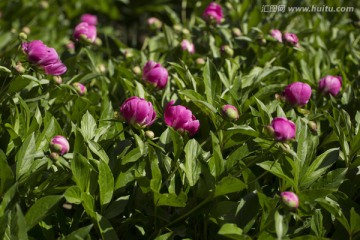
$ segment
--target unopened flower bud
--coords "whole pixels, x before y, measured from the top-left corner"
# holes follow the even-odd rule
[[[154,132],[150,130],[146,130],[148,131],[145,131],[145,135],[148,139],[152,140],[155,136]]]
[[[59,156],[60,155],[56,152],[51,152],[50,154],[50,158],[53,160],[58,160]]]
[[[264,127],[264,134],[265,134],[270,137],[274,137],[274,133],[275,135],[273,127],[270,125],[268,125]]]
[[[56,84],[61,84],[62,83],[62,79],[61,76],[53,76],[53,79]]]
[[[295,193],[287,191],[288,192],[283,192],[280,194],[283,202],[286,206],[290,208],[295,209],[299,207],[299,201],[298,197]]]
[[[87,88],[82,84],[78,82],[74,82],[76,83],[73,83],[73,85],[78,94],[82,96],[82,95],[86,94],[87,90]]]
[[[31,33],[31,29],[27,26],[26,26],[22,28],[22,30],[25,34],[29,35]]]
[[[221,53],[227,57],[232,57],[234,53],[234,51],[229,45],[225,45],[221,47]]]
[[[173,26],[173,29],[178,32],[182,31],[182,26],[178,24],[177,24]]]
[[[162,23],[158,18],[152,17],[147,20],[148,25],[150,28],[150,29],[154,30],[158,30],[162,27]]]
[[[50,146],[53,151],[59,153],[57,154],[63,155],[67,153],[68,153],[70,148],[69,143],[66,138],[60,135],[56,135],[58,136],[53,137],[50,143]]]
[[[40,1],[40,3],[39,3],[41,8],[44,9],[44,10],[49,8],[49,3],[46,1]]]
[[[196,64],[199,66],[203,66],[205,63],[205,62],[204,58],[197,58],[196,60]]]
[[[313,132],[317,132],[317,126],[316,122],[312,121],[309,121],[307,124],[311,131]]]
[[[235,121],[239,119],[239,114],[237,108],[234,106],[229,104],[222,106],[222,115],[229,120],[233,120]]]
[[[138,66],[134,66],[136,67],[133,67],[132,71],[133,69],[133,71],[136,75],[140,75],[141,73],[141,68]]]
[[[190,31],[188,29],[184,28],[183,27],[182,32],[184,35],[189,35],[190,33]]]
[[[25,71],[25,69],[20,62],[18,62],[15,67],[14,67],[17,72],[20,73],[24,73]]]
[[[237,36],[238,37],[242,35],[242,33],[240,29],[238,28],[233,28],[232,31],[233,35]]]
[[[28,37],[26,33],[24,32],[20,32],[18,36],[21,41],[23,41],[27,40]]]
[[[102,40],[101,39],[97,37],[95,40],[94,44],[97,46],[102,46]]]

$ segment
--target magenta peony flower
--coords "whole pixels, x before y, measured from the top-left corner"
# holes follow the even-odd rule
[[[272,37],[276,39],[277,41],[282,42],[282,34],[280,30],[276,29],[272,29],[270,32]]]
[[[85,40],[85,41],[90,43],[94,43],[96,39],[97,33],[96,27],[85,22],[82,22],[76,26],[74,32],[74,38],[78,41],[81,39]]]
[[[311,96],[312,93],[311,88],[308,84],[300,82],[295,82],[288,85],[283,92],[283,96],[284,95],[286,100],[291,104],[297,106],[302,106],[306,104],[309,100]]]
[[[164,116],[165,123],[169,126],[180,132],[188,132],[190,136],[193,136],[198,130],[200,126],[200,123],[192,113],[191,110],[190,110],[185,107],[180,105],[176,106],[173,106],[174,102],[175,101],[170,101],[167,105],[165,109]]]
[[[188,51],[191,55],[192,54],[195,52],[195,48],[193,43],[192,43],[186,39],[184,39],[184,41],[183,39],[181,43],[181,47],[184,51]]]
[[[154,109],[152,104],[144,99],[134,96],[129,98],[123,103],[123,104],[120,109],[121,116],[125,119],[125,121],[132,125],[143,128],[149,126],[153,124],[156,118],[156,113]]]
[[[273,119],[271,123],[271,126],[274,131],[274,137],[279,141],[286,141],[292,139],[294,139],[296,134],[296,127],[295,123],[283,117],[277,117]]]
[[[237,108],[234,106],[229,104],[222,106],[222,115],[230,120],[235,120],[235,122],[238,118],[239,120],[239,114]]]
[[[97,22],[98,20],[96,15],[88,14],[83,14],[81,17],[81,22],[85,22],[89,24],[90,25],[96,26],[97,24]]]
[[[82,95],[86,94],[87,90],[86,86],[85,86],[82,84],[78,82],[74,82],[76,83],[73,83],[74,88],[75,88],[78,93],[78,94],[82,96]]]
[[[209,4],[204,11],[202,16],[206,21],[210,21],[215,20],[217,24],[220,24],[222,22],[223,18],[223,14],[222,9],[220,5],[214,2],[213,2]]]
[[[324,93],[326,94],[328,93],[334,96],[336,96],[339,92],[342,85],[342,80],[341,76],[333,76],[329,75],[319,80],[319,90]]]
[[[293,33],[284,33],[283,37],[284,41],[292,45],[298,46],[298,42],[299,42],[297,35]]]
[[[70,146],[69,148],[69,143],[66,138],[60,135],[57,135],[51,139],[50,146],[52,150],[61,155],[63,155],[69,152]]]
[[[60,75],[64,74],[67,70],[66,66],[62,63],[55,49],[47,47],[42,41],[38,40],[35,40],[31,42],[26,42],[22,43],[22,48],[25,54],[26,54],[29,61],[40,66],[44,69],[46,74],[56,75]]]
[[[52,64],[51,64],[44,66],[43,67],[46,74],[54,75],[57,76],[61,75],[67,71],[67,69],[65,65],[59,60],[58,61]]]
[[[157,63],[153,61],[148,61],[145,65],[143,69],[142,79],[152,84],[158,88],[163,89],[166,85],[168,81],[168,73],[166,69],[167,68],[162,67],[160,63]]]
[[[283,192],[280,194],[283,202],[285,205],[291,208],[298,208],[299,204],[299,200],[297,195],[295,193],[288,191],[284,192]]]

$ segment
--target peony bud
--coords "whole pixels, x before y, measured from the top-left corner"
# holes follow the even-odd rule
[[[51,152],[50,154],[50,158],[53,160],[58,160],[59,158],[59,154],[55,152]]]
[[[28,37],[26,33],[22,32],[20,32],[18,36],[21,41],[23,41],[27,40]]]
[[[157,30],[161,28],[162,27],[162,23],[159,19],[155,17],[152,17],[147,20],[148,26],[151,28],[149,29],[156,30]]]
[[[83,14],[81,17],[81,22],[85,22],[89,24],[90,25],[96,26],[98,21],[97,17],[96,15],[88,14]]]
[[[67,70],[66,66],[62,63],[55,49],[47,47],[42,41],[38,40],[35,40],[31,42],[26,42],[22,43],[22,49],[25,54],[26,54],[29,61],[38,65],[41,66],[44,70],[46,74],[55,75],[60,75],[64,74]]]
[[[61,155],[63,155],[69,152],[70,146],[69,148],[69,144],[66,138],[62,136],[58,135],[54,137],[53,137],[50,143],[50,146],[53,151],[60,154]]]
[[[22,66],[21,62],[18,62],[15,67],[14,67],[17,72],[20,73],[20,74],[25,72],[25,68]]]
[[[82,22],[76,26],[74,31],[73,35],[76,41],[81,41],[85,43],[94,43],[96,39],[97,33],[96,27],[85,22]]]
[[[317,126],[316,122],[312,121],[309,121],[307,124],[311,131],[316,133],[317,131]]]
[[[189,42],[187,39],[183,39],[185,40],[182,40],[181,44],[181,48],[185,51],[190,52],[188,53],[193,54],[195,52],[195,48],[193,43]]]
[[[149,130],[148,130],[146,131],[145,132],[145,136],[149,139],[151,140],[154,139],[155,135],[153,131]]]
[[[291,45],[298,46],[298,42],[299,42],[297,35],[293,33],[284,33],[283,38],[283,40],[287,43]]]
[[[136,75],[140,75],[141,73],[141,68],[138,66],[136,66],[132,68],[132,70]]]
[[[299,207],[299,201],[298,197],[295,193],[287,191],[288,192],[283,192],[280,194],[283,202],[287,207],[295,209]]]
[[[202,15],[202,16],[206,21],[211,22],[216,22],[214,23],[219,24],[222,22],[223,18],[223,14],[222,9],[220,5],[214,2],[212,2],[207,6]]]
[[[241,36],[242,34],[241,30],[238,28],[233,28],[232,31],[233,35],[237,37]]]
[[[53,79],[56,84],[61,84],[62,83],[62,79],[61,76],[53,76]]]
[[[40,3],[39,3],[41,8],[44,10],[49,8],[49,3],[46,1],[40,1]]]
[[[167,125],[182,133],[183,132],[187,132],[191,136],[193,136],[198,130],[200,126],[200,123],[192,113],[190,110],[185,107],[180,105],[176,106],[173,106],[174,102],[175,101],[170,101],[167,105],[164,112],[164,118],[166,125]]]
[[[200,58],[200,57],[196,59],[196,63],[198,66],[202,66],[206,63],[205,62],[204,58]]]
[[[74,82],[76,83],[73,83],[73,85],[79,95],[81,95],[81,96],[87,93],[87,88],[82,84],[78,82]]]
[[[292,139],[294,139],[296,135],[296,124],[291,121],[283,117],[276,117],[278,118],[274,118],[271,123],[271,126],[274,130],[274,136],[277,141],[286,141]]]
[[[234,120],[235,121],[239,119],[239,114],[237,108],[234,106],[229,104],[222,106],[222,115],[226,118],[230,120]]]
[[[331,94],[332,96],[336,96],[339,92],[342,85],[342,80],[341,76],[333,76],[329,75],[319,80],[319,89],[322,93],[327,94]]]
[[[222,55],[223,55],[227,57],[232,57],[234,53],[234,50],[228,45],[224,45],[221,47],[221,51]]]
[[[28,35],[31,33],[31,29],[27,26],[26,26],[22,28],[22,32],[23,32]]]
[[[276,29],[272,29],[270,32],[271,36],[275,39],[280,42],[282,42],[282,34],[280,30]]]
[[[153,61],[148,61],[145,65],[143,69],[142,79],[152,84],[156,87],[160,89],[163,89],[166,85],[168,81],[168,73],[166,69],[167,68],[162,67],[161,64]]]
[[[121,116],[125,119],[125,121],[134,126],[142,128],[147,127],[153,124],[156,118],[156,113],[154,109],[152,104],[144,99],[134,96],[135,97],[128,98],[123,104],[120,109]]]
[[[311,88],[308,84],[300,82],[295,82],[288,85],[283,92],[283,94],[286,100],[287,101],[291,104],[295,106],[302,106],[308,103],[312,93]]]

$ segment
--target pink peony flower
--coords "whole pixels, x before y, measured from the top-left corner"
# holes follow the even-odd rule
[[[27,56],[28,60],[33,63],[38,65],[44,69],[46,74],[56,75],[60,75],[64,74],[67,70],[66,66],[62,63],[55,49],[47,47],[41,40],[35,40],[31,42],[26,42],[22,43],[22,48],[24,52]]]
[[[342,85],[342,80],[341,76],[333,76],[329,75],[319,80],[319,90],[327,95],[328,93],[334,96],[336,96],[339,92]]]
[[[298,46],[298,42],[299,42],[297,35],[293,33],[284,33],[283,38],[285,42],[295,46]]]
[[[92,43],[94,43],[96,39],[97,33],[96,27],[85,22],[82,22],[75,27],[74,34],[73,34],[76,41],[80,41],[78,40],[82,39],[87,42]]]
[[[298,197],[295,193],[288,191],[284,192],[283,192],[280,194],[283,202],[285,205],[291,208],[298,208],[299,206],[299,201]]]
[[[88,14],[83,14],[81,17],[81,22],[85,22],[89,24],[90,25],[96,26],[98,21],[97,17],[96,15]]]
[[[165,123],[169,126],[180,132],[188,132],[190,136],[193,136],[198,130],[200,126],[200,123],[192,113],[191,110],[190,110],[185,107],[180,105],[176,106],[173,106],[174,102],[175,101],[170,101],[167,105],[165,109],[164,116]]]
[[[121,116],[130,124],[142,128],[147,127],[153,124],[156,118],[156,113],[154,109],[152,104],[144,99],[134,96],[129,98],[123,103],[123,104],[120,109]]]
[[[195,53],[195,49],[194,44],[187,40],[187,39],[183,39],[185,40],[182,40],[181,44],[181,48],[185,51],[187,51],[191,54]]]
[[[308,103],[312,93],[311,88],[308,84],[300,82],[295,82],[288,85],[283,92],[283,96],[284,95],[286,100],[291,104],[297,106],[302,106]]]
[[[223,14],[222,9],[220,5],[214,2],[213,2],[209,4],[204,11],[202,16],[206,21],[210,21],[215,20],[217,24],[220,24],[222,22],[223,18]]]
[[[296,135],[296,127],[295,123],[283,117],[277,117],[273,119],[271,123],[271,126],[274,131],[274,137],[275,137],[277,141],[286,141],[292,139],[294,139]]]
[[[234,106],[229,104],[222,106],[222,115],[230,120],[235,120],[235,122],[238,118],[239,120],[239,114],[237,108]]]
[[[69,143],[66,138],[60,135],[57,135],[51,139],[50,146],[52,150],[61,155],[63,155],[69,152],[70,146],[69,148]]]
[[[152,61],[148,61],[145,65],[143,69],[142,79],[152,84],[158,88],[163,89],[166,85],[168,81],[168,72],[165,68],[160,65],[162,64]]]
[[[272,29],[270,32],[272,37],[276,39],[277,41],[282,42],[282,34],[280,30],[276,29]]]

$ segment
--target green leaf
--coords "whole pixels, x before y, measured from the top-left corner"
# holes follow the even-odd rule
[[[102,147],[101,145],[96,142],[92,140],[88,140],[87,142],[89,147],[91,151],[97,155],[100,159],[106,163],[109,163],[110,160],[106,152]]]
[[[14,181],[14,175],[10,166],[8,165],[5,153],[0,149],[0,196],[2,196],[13,183]]]
[[[164,206],[181,207],[185,207],[186,205],[187,200],[187,196],[184,192],[180,192],[179,196],[173,193],[167,193],[163,194],[156,192],[154,192],[154,202],[155,206]]]
[[[81,132],[85,140],[90,140],[95,136],[95,132],[97,127],[96,122],[93,116],[87,111],[83,116],[81,122]]]
[[[15,218],[14,220],[16,221],[13,227],[12,225],[12,228],[16,230],[16,234],[14,239],[28,240],[27,229],[28,229],[27,227],[25,218],[22,212],[21,207],[17,204],[15,209],[17,210],[12,210],[16,212]]]
[[[190,186],[194,186],[199,179],[201,171],[201,165],[198,159],[202,152],[201,146],[199,144],[195,139],[190,139],[192,140],[189,140],[184,149],[185,155],[185,164],[180,164],[181,169],[183,169],[185,173],[185,175],[188,181]]]
[[[93,224],[86,226],[78,229],[74,231],[68,235],[64,238],[61,240],[81,240],[86,239],[86,238],[90,232],[93,227]]]
[[[360,231],[360,215],[356,212],[354,208],[351,208],[350,213],[350,222],[351,234],[354,235],[358,232]]]
[[[163,234],[155,238],[154,240],[169,240],[173,234],[173,232],[169,232],[164,234]]]
[[[13,93],[18,92],[22,90],[29,84],[30,84],[31,80],[32,79],[26,78],[21,77],[23,76],[17,76],[16,78],[12,80],[10,84],[7,92],[10,94]]]
[[[27,230],[31,229],[47,216],[53,212],[56,208],[58,204],[63,198],[63,196],[59,195],[50,195],[39,199],[33,204],[27,212],[25,216],[25,218],[27,225]]]
[[[311,221],[311,228],[315,233],[317,237],[323,237],[324,233],[323,218],[323,216],[320,209],[315,209],[315,214],[312,216]]]
[[[244,231],[235,224],[231,223],[226,223],[222,225],[218,232],[218,234],[223,236],[229,239],[237,240],[244,239],[243,232]]]
[[[82,195],[81,189],[77,186],[72,186],[67,188],[64,194],[64,196],[67,202],[74,204],[80,204],[82,202],[81,193]]]
[[[210,132],[210,134],[212,141],[213,154],[209,161],[210,174],[211,173],[214,177],[216,181],[217,180],[219,176],[223,173],[224,169],[224,162],[220,147],[219,142],[219,141],[213,132]]]
[[[135,162],[139,160],[142,156],[141,152],[139,148],[135,148],[133,149],[124,156],[121,160],[121,164],[124,165],[128,163]]]
[[[224,177],[215,187],[214,197],[222,196],[227,194],[241,191],[246,188],[246,184],[244,183],[240,180],[234,177],[229,175],[229,176]]]
[[[262,168],[268,171],[276,176],[285,180],[293,186],[294,186],[294,181],[292,177],[293,176],[289,176],[284,173],[280,164],[280,163],[272,161],[266,161],[264,162],[256,164],[258,165]]]
[[[99,179],[98,179],[100,195],[100,203],[102,207],[104,207],[111,202],[112,196],[113,196],[114,186],[114,179],[110,168],[106,162],[102,161],[100,161],[98,166],[99,170]]]
[[[215,66],[212,62],[208,59],[204,67],[203,73],[203,77],[205,88],[205,93],[207,102],[211,105],[214,105],[214,99],[216,99],[221,93],[221,82]]]
[[[126,206],[128,203],[130,195],[126,195],[128,196],[123,196],[111,202],[105,210],[103,215],[108,219],[114,218],[115,217],[122,213],[125,210]]]
[[[35,136],[33,132],[32,134],[27,137],[17,153],[15,157],[16,165],[16,179],[19,180],[25,176],[23,175],[28,175],[29,173],[30,168],[34,160],[34,158],[36,153]]]
[[[231,134],[241,133],[242,134],[250,136],[257,137],[259,136],[259,132],[250,127],[251,126],[245,125],[237,125],[237,126],[226,129],[226,130],[231,132]]]
[[[116,233],[116,232],[109,221],[104,217],[97,213],[96,214],[96,219],[100,232],[102,239],[106,239],[117,240],[119,239]]]
[[[82,192],[86,192],[88,189],[90,177],[90,167],[87,159],[80,154],[78,153],[74,153],[74,157],[72,161],[71,162],[71,169],[73,174],[73,178],[75,182]]]
[[[275,226],[276,234],[278,238],[278,239],[282,239],[286,234],[288,229],[288,222],[286,218],[277,211],[276,211],[274,216],[275,220]]]
[[[11,73],[11,70],[3,66],[0,66],[0,71],[3,72]]]

